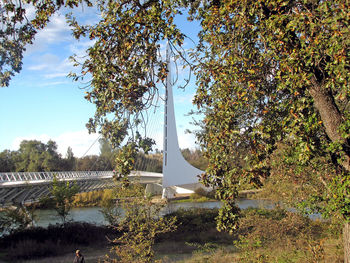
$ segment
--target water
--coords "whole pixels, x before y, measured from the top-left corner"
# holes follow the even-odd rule
[[[101,207],[88,207],[86,208],[72,208],[69,215],[67,220],[78,221],[92,223],[99,225],[107,224],[101,212],[100,211]],[[164,209],[164,213],[172,212],[177,210],[181,208],[185,209],[196,208],[220,208],[222,204],[218,201],[212,201],[208,202],[195,202],[175,203],[171,203]],[[57,215],[55,210],[46,209],[44,210],[37,210],[36,215],[37,216],[36,225],[39,226],[45,227],[51,224],[61,223],[61,219]],[[250,207],[259,208],[266,208],[270,209],[275,206],[273,202],[268,200],[239,199],[237,202],[238,206],[242,209],[246,209]]]
[[[66,220],[69,221],[76,221],[92,223],[98,225],[102,225],[107,224],[102,214],[99,210],[102,208],[98,207],[85,207],[83,208],[72,208]],[[62,223],[62,219],[58,216],[56,211],[52,209],[38,209],[35,214],[36,216],[35,225],[38,226],[46,227],[50,224]]]

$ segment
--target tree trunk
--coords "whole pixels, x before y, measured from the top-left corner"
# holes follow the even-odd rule
[[[350,263],[350,221],[349,223],[348,221],[344,223],[343,233],[344,253],[344,263]]]
[[[309,89],[310,94],[313,98],[315,107],[318,111],[321,117],[324,126],[326,131],[326,133],[332,142],[339,142],[343,144],[346,153],[345,160],[340,164],[346,169],[344,170],[350,171],[350,156],[348,147],[346,144],[345,139],[340,135],[339,128],[343,121],[343,117],[336,104],[333,96],[330,91],[326,89],[315,79],[312,80],[313,87]]]

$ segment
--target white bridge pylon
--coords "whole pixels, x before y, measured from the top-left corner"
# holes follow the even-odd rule
[[[191,192],[198,187],[198,175],[205,173],[188,163],[184,158],[180,150],[177,133],[176,124],[174,105],[172,86],[173,86],[171,72],[170,48],[167,42],[166,57],[168,74],[166,81],[165,109],[164,116],[164,125],[163,168],[163,178],[162,182],[163,188],[163,198],[172,198],[179,189],[187,189]]]

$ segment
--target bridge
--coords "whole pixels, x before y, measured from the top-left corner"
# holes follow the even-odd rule
[[[86,192],[111,188],[116,184],[113,181],[113,171],[70,171],[68,172],[22,172],[0,173],[0,205],[5,206],[11,204],[30,202],[38,201],[42,197],[46,196],[50,194],[50,189],[54,177],[61,181],[73,182],[77,184],[79,188],[79,192]],[[162,174],[149,172],[139,172],[133,171],[129,177],[131,181],[136,180],[143,184],[162,184]]]
[[[172,88],[173,84],[171,78],[171,63],[169,46],[167,46],[166,55],[168,74],[166,82],[166,87],[164,115],[163,157],[163,174],[140,171],[134,171],[128,176],[132,180],[138,180],[144,184],[153,184],[163,187],[163,198],[172,198],[177,192],[184,191],[190,192],[198,187],[198,180],[196,176],[204,172],[189,164],[183,157],[179,147],[176,125],[173,96]],[[79,186],[80,192],[86,192],[114,187],[113,171],[85,171],[81,172],[75,171],[67,172],[18,172],[0,173],[0,206],[3,206],[15,203],[23,203],[36,201],[49,194],[50,189],[54,176],[61,181],[74,181]]]

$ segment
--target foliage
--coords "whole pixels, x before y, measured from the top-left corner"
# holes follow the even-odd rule
[[[16,231],[20,231],[26,228],[32,224],[33,224],[34,219],[34,215],[33,211],[30,211],[30,208],[22,205],[18,205],[20,206],[4,208],[4,210],[0,212],[0,232],[3,233],[10,233]]]
[[[68,215],[71,208],[74,197],[78,192],[79,190],[78,186],[75,183],[60,181],[56,178],[58,177],[54,177],[50,191],[50,193],[55,204],[54,208],[64,224],[66,223],[66,219]]]
[[[339,238],[341,230],[339,226],[335,226],[328,222],[314,221],[297,213],[293,213],[278,208],[273,210],[257,209],[250,209],[243,211],[240,220],[240,228],[237,234],[238,238],[235,244],[239,249],[237,257],[235,262],[320,262],[324,259],[324,262],[341,262],[341,252],[339,248],[341,239]],[[328,230],[335,228],[338,230],[332,233]]]
[[[192,165],[197,168],[204,171],[205,170],[206,170],[208,164],[206,159],[203,155],[202,151],[199,149],[192,150],[187,148],[181,150],[182,154],[186,160],[187,161]]]
[[[126,144],[119,149],[116,155],[115,164],[116,162],[115,171],[115,176],[114,176],[117,181],[122,179],[124,186],[128,186],[129,180],[127,177],[135,167],[135,163],[138,152],[142,151],[146,154],[152,150],[152,146],[156,143],[153,139],[146,138],[142,138],[140,134],[137,131],[136,134],[135,141],[133,141],[133,138],[130,138],[127,144]]]
[[[107,189],[109,190],[104,190],[104,195],[100,203],[101,207],[100,211],[104,217],[107,222],[108,222],[110,226],[117,226],[119,222],[122,215],[121,208],[117,206],[116,199],[116,191],[118,191],[118,189]]]
[[[47,171],[51,171],[58,167],[59,167],[60,157],[57,151],[57,145],[54,141],[50,141],[46,144],[35,140],[29,141],[25,140],[21,142],[20,147],[18,151],[16,165],[16,171],[27,171],[34,172]]]
[[[64,161],[62,162],[65,162],[65,171],[70,171],[75,170],[76,166],[76,157],[75,159],[74,154],[71,147],[68,147],[67,150],[66,156],[64,157],[66,157]]]
[[[106,139],[102,138],[99,140],[100,146],[100,153],[99,157],[100,161],[100,166],[104,166],[103,169],[103,170],[112,171],[115,165],[115,152],[111,145]],[[100,170],[93,167],[89,169],[91,169]]]
[[[20,72],[22,65],[23,54],[26,49],[26,45],[32,44],[38,29],[44,28],[49,21],[51,16],[62,7],[68,7],[73,8],[84,2],[88,5],[91,5],[90,1],[86,0],[62,0],[58,1],[52,0],[24,0],[7,0],[0,2],[0,19],[1,23],[0,36],[1,34],[0,46],[3,47],[0,53],[0,87],[8,86],[11,78],[16,73]],[[34,17],[27,18],[27,12],[30,6],[34,11]]]
[[[50,140],[46,143],[41,142],[36,140],[24,140],[20,143],[20,147],[17,151],[13,151],[5,150],[0,153],[0,171],[5,172],[12,172],[16,171],[21,172],[30,172],[53,171],[66,171],[71,170],[75,168],[75,158],[72,151],[70,147],[68,148],[67,153],[67,158],[62,158],[60,154],[57,151],[57,146],[56,142]]]
[[[99,248],[107,245],[106,235],[112,238],[116,235],[110,229],[104,226],[97,226],[92,224],[80,222],[67,222],[64,226],[58,224],[54,225],[50,225],[46,228],[42,227],[32,227],[16,231],[8,235],[2,236],[0,239],[0,246],[3,250],[2,252],[6,251],[6,257],[4,261],[9,262],[14,262],[18,260],[29,259],[34,260],[38,258],[57,256],[68,253],[72,253],[72,247],[90,246],[94,246],[94,248]]]
[[[218,210],[216,209],[194,208],[190,209],[179,209],[166,215],[165,217],[177,217],[178,227],[177,232],[194,232],[206,230],[211,228],[215,228],[216,224],[215,222],[215,218],[218,214]]]
[[[88,192],[79,193],[74,196],[73,205],[78,207],[91,206],[103,206],[108,204],[112,202],[115,198],[115,194],[113,189],[105,189],[101,190],[97,190]]]
[[[202,5],[191,13],[193,18],[201,20],[200,42],[197,48],[198,59],[195,69],[198,87],[195,103],[205,111],[204,129],[199,136],[209,162],[207,174],[203,179],[204,183],[216,187],[218,197],[224,201],[222,215],[219,219],[219,226],[235,226],[236,216],[232,211],[232,201],[237,195],[236,186],[244,177],[248,177],[252,183],[261,186],[270,175],[273,168],[285,163],[294,168],[296,178],[301,172],[306,177],[311,171],[314,184],[310,187],[317,188],[323,181],[325,185],[320,189],[328,189],[336,173],[344,180],[338,180],[337,187],[345,186],[349,171],[349,89],[349,18],[344,10],[349,10],[348,4],[343,1],[247,1],[240,2],[219,1]],[[325,209],[336,210],[334,204],[338,208],[347,206],[348,193],[333,203],[330,191],[326,191],[326,196],[312,199]],[[271,160],[271,155],[276,149],[279,143],[283,143],[286,148],[283,158]],[[231,160],[237,156],[245,162],[235,163]],[[247,150],[234,153],[237,146]],[[342,213],[344,218],[348,218],[348,213]]]
[[[159,55],[160,48],[159,41],[167,39],[179,44],[183,43],[183,36],[177,28],[173,21],[178,10],[167,1],[142,1],[144,2],[126,0],[118,1],[108,1],[102,0],[97,3],[97,8],[101,14],[100,21],[94,25],[80,25],[73,16],[68,16],[69,25],[73,27],[73,34],[77,39],[88,37],[96,42],[88,51],[88,55],[81,63],[76,57],[72,57],[73,63],[81,68],[81,75],[71,74],[73,80],[78,80],[92,77],[89,83],[90,88],[86,93],[85,98],[96,105],[95,117],[91,118],[87,126],[90,131],[95,131],[97,126],[101,126],[101,131],[105,138],[109,139],[113,147],[119,146],[129,132],[144,123],[144,117],[142,111],[153,106],[159,94],[157,83],[165,80],[167,73],[166,64]],[[131,137],[137,137],[135,133],[129,133]],[[113,120],[108,119],[113,114]]]
[[[4,172],[15,171],[15,166],[14,157],[15,153],[9,150],[4,150],[4,151],[0,153],[0,172]]]
[[[153,172],[162,173],[162,165],[163,157],[161,153],[158,153],[146,154],[142,152],[138,152],[135,158],[135,162],[134,169],[138,171],[146,171]]]
[[[156,238],[159,234],[176,230],[176,217],[169,217],[165,218],[160,216],[160,211],[164,205],[157,203],[152,203],[151,198],[144,196],[144,188],[137,184],[133,184],[121,191],[117,191],[120,206],[124,211],[125,214],[119,220],[119,225],[115,228],[123,234],[121,236],[113,240],[114,245],[110,252],[116,253],[116,258],[114,258],[110,255],[106,260],[108,262],[152,262],[154,255],[153,246]]]

